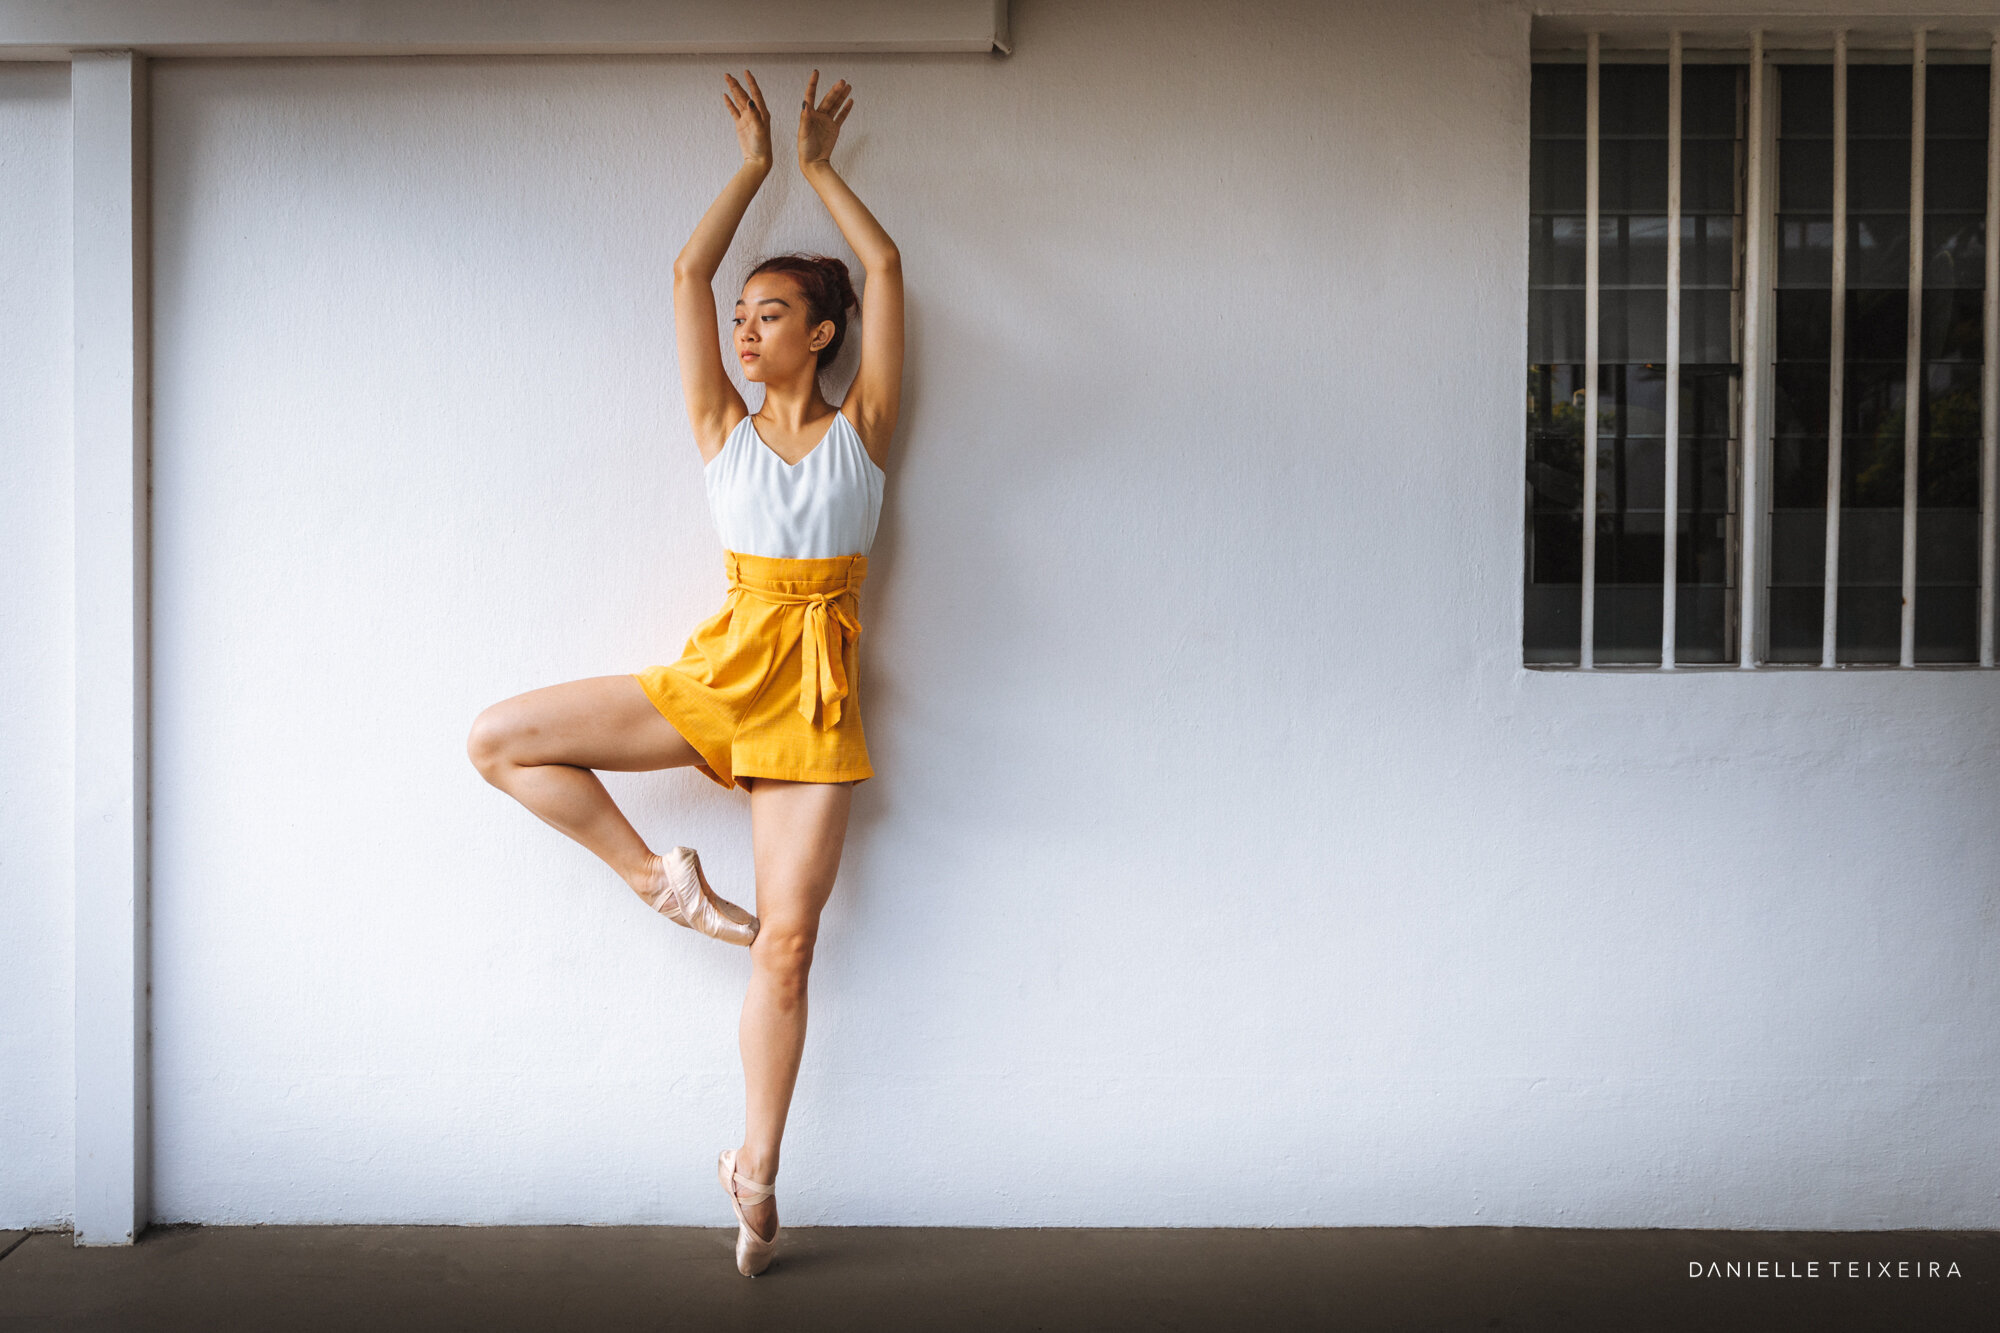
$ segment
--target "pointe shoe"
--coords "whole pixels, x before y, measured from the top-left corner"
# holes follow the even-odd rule
[[[726,943],[749,946],[760,928],[757,918],[714,894],[707,886],[695,850],[678,845],[662,857],[664,886],[652,902],[652,907],[671,920]]]
[[[727,1149],[718,1156],[718,1172],[721,1183],[730,1196],[732,1207],[739,1222],[739,1231],[736,1246],[736,1261],[739,1272],[746,1276],[755,1277],[767,1268],[772,1260],[782,1226],[777,1227],[768,1241],[759,1236],[749,1223],[743,1212],[743,1202],[756,1203],[771,1197],[774,1192],[773,1184],[755,1180],[734,1170],[736,1149]],[[736,1189],[740,1186],[745,1190],[741,1195]]]
[[[709,885],[697,856],[694,863],[696,875],[700,882],[703,893],[723,916],[751,928],[753,937],[760,925],[759,919],[753,914],[715,893]]]

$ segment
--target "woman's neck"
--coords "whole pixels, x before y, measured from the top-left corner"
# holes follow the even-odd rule
[[[758,419],[769,423],[779,431],[796,434],[834,410],[821,393],[816,379],[802,386],[767,385],[763,403],[753,415]]]

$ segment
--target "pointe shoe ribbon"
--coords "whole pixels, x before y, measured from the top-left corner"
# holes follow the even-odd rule
[[[662,857],[664,886],[652,902],[653,908],[671,920],[726,943],[748,946],[754,941],[760,924],[755,916],[715,894],[709,887],[695,850],[678,845]]]
[[[743,1203],[759,1203],[775,1194],[773,1184],[756,1180],[735,1170],[735,1149],[727,1149],[718,1156],[718,1172],[721,1183],[730,1196],[732,1208],[739,1222],[739,1231],[736,1247],[736,1259],[739,1272],[746,1276],[755,1277],[770,1265],[782,1227],[776,1228],[768,1240],[759,1236],[749,1223],[743,1211]]]

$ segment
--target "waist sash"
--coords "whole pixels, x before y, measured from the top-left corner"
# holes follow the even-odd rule
[[[841,604],[843,598],[853,597],[857,613],[859,588],[866,574],[866,556],[859,555],[807,560],[750,556],[729,550],[725,556],[731,591],[773,604],[806,606],[805,626],[801,641],[801,681],[798,711],[807,722],[826,730],[838,724],[849,689],[844,663],[845,644],[858,641],[862,627],[857,615]],[[772,585],[785,582],[820,585],[812,591],[793,591]]]

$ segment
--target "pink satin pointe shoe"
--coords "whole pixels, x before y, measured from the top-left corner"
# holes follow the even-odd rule
[[[662,856],[664,886],[652,902],[652,907],[671,920],[726,943],[749,946],[758,934],[759,923],[756,917],[715,894],[707,883],[695,850],[678,845]]]
[[[741,1275],[755,1277],[771,1264],[782,1226],[777,1227],[768,1240],[759,1236],[745,1217],[743,1203],[755,1204],[773,1196],[774,1184],[755,1180],[735,1170],[735,1149],[726,1149],[718,1157],[718,1172],[722,1185],[729,1194],[739,1226],[736,1248],[736,1264]]]

